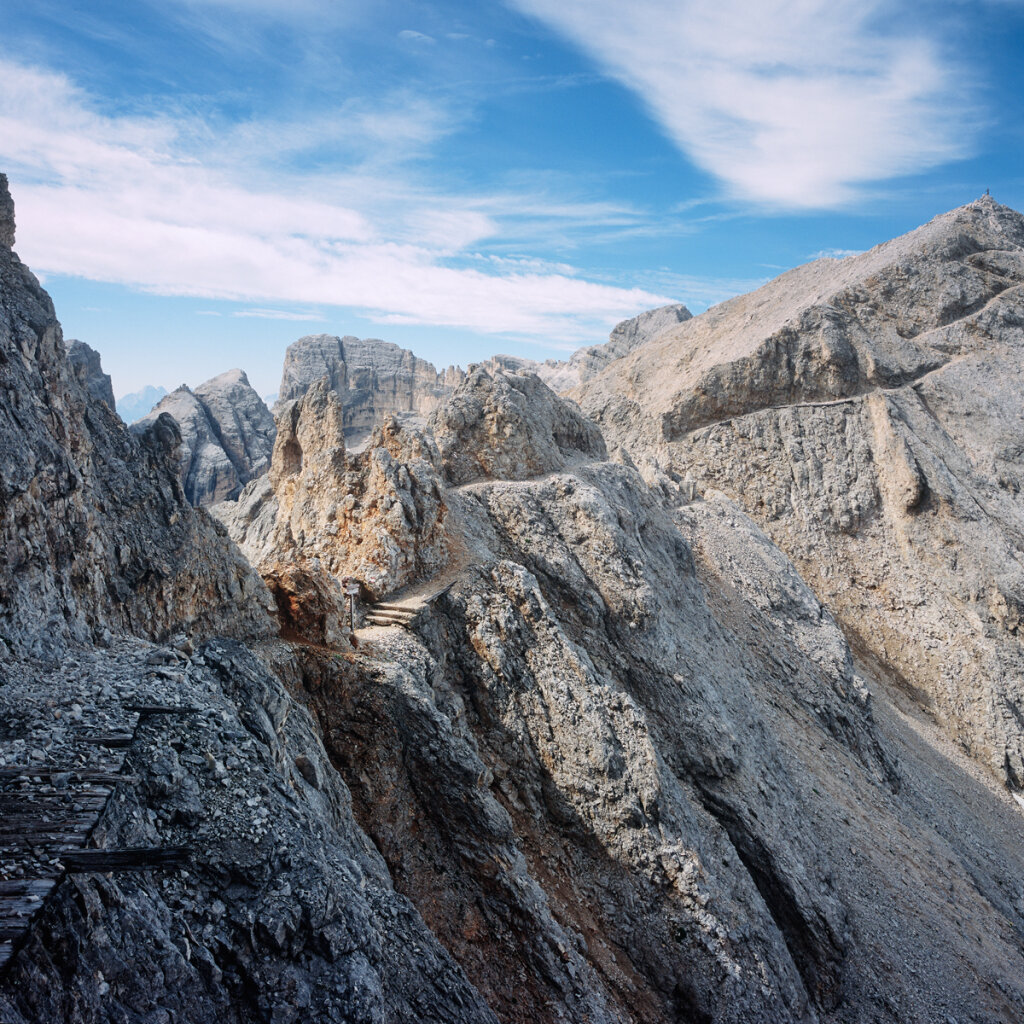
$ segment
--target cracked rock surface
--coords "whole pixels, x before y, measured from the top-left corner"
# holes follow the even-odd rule
[[[241,370],[235,369],[212,378],[193,390],[183,385],[159,401],[149,413],[130,425],[133,433],[143,433],[164,412],[177,422],[182,437],[178,457],[182,484],[187,498],[194,505],[210,505],[223,500],[236,498],[245,484],[268,471],[276,432],[273,416]]]
[[[925,705],[968,752],[1018,792],[1024,785],[1024,660],[1020,631],[1024,594],[1024,378],[1024,217],[985,196],[893,241],[846,260],[821,260],[789,272],[755,292],[721,304],[614,364],[576,394],[610,440],[696,490],[719,489],[753,515],[831,610],[861,657]]]

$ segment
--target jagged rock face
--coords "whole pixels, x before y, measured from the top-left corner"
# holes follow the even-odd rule
[[[207,505],[237,497],[244,485],[268,470],[276,432],[274,419],[266,405],[250,385],[244,372],[236,369],[217,376],[193,390],[184,385],[162,399],[151,412],[132,425],[133,432],[145,431],[160,414],[167,413],[178,423],[182,436],[179,458],[181,477],[186,496],[193,505]]]
[[[0,248],[13,248],[15,241],[15,213],[13,201],[10,194],[8,180],[6,174],[0,174]]]
[[[76,651],[76,673],[40,678],[38,670],[10,672],[0,702],[6,712],[16,690],[20,711],[43,733],[57,726],[41,686],[67,710],[76,704],[85,722],[94,722],[106,712],[123,715],[126,701],[195,708],[191,713],[145,716],[135,731],[125,765],[137,780],[119,787],[94,835],[105,849],[185,847],[193,853],[187,868],[69,875],[58,885],[0,986],[0,1017],[10,1024],[82,1024],[101,1021],[187,1021],[194,1024],[249,1020],[312,1021],[348,1024],[400,1020],[455,1024],[497,1024],[493,1014],[408,901],[394,891],[384,861],[353,819],[350,795],[327,758],[309,714],[251,650],[236,642],[217,640],[188,656],[173,648],[120,641],[110,652]],[[281,675],[297,672],[289,652],[278,649]]]
[[[351,336],[314,335],[301,338],[290,346],[286,353],[276,411],[287,402],[302,397],[313,384],[326,376],[341,398],[344,414],[344,429],[351,445],[360,443],[390,415],[407,418],[411,424],[419,424],[437,408],[442,398],[456,386],[464,374],[453,367],[439,374],[433,365],[396,345],[376,339],[361,339]]]
[[[432,418],[429,426],[436,440],[444,466],[446,481],[458,485],[485,478],[520,479],[562,469],[576,459],[604,459],[607,453],[599,430],[571,403],[559,398],[533,373],[494,372],[479,366]]]
[[[0,785],[4,800],[0,869],[5,885],[0,913],[5,941],[24,913],[11,915],[11,892],[41,871],[57,883],[40,907],[23,899],[34,919],[15,950],[1,945],[0,1018],[13,1024],[96,1024],[100,1022],[326,1021],[337,1024],[424,1020],[440,1024],[497,1024],[495,1016],[407,900],[394,892],[385,863],[353,819],[349,792],[332,767],[309,714],[288,695],[282,680],[296,680],[301,671],[292,650],[269,639],[265,587],[206,513],[187,505],[175,472],[180,433],[174,418],[162,413],[137,438],[80,384],[68,361],[50,300],[10,249],[0,248],[0,718]],[[77,806],[66,807],[61,797],[88,789],[90,801],[116,787],[89,826],[94,851],[188,849],[190,862],[136,871],[63,872],[52,850],[75,839],[49,835],[68,817],[84,843]],[[80,776],[104,727],[134,721],[120,775]],[[8,814],[11,785],[42,798],[20,804],[30,819],[22,828]],[[136,638],[188,631],[159,647]],[[263,638],[262,653],[226,636]],[[211,631],[224,635],[200,646]]]
[[[247,487],[237,503],[225,503],[215,508],[233,538],[265,576],[280,562],[295,561],[331,577],[353,576],[377,597],[399,588],[413,578],[435,572],[446,560],[445,507],[442,499],[437,448],[427,438],[392,419],[377,428],[363,451],[351,456],[345,451],[344,406],[326,377],[311,387],[302,399],[287,404],[278,416],[278,433],[269,476]]]
[[[1010,1021],[1024,1004],[1017,968],[1024,896],[1004,857],[1022,866],[1018,812],[956,772],[939,754],[926,762],[887,718],[884,736],[843,634],[788,561],[740,508],[720,495],[691,503],[666,474],[650,489],[631,466],[596,462],[522,481],[486,480],[448,490],[449,529],[464,545],[464,569],[411,636],[399,629],[367,631],[350,665],[305,662],[305,679],[332,758],[351,787],[356,815],[386,859],[398,890],[408,895],[502,1020],[676,1021],[856,1021],[941,1019],[942,1013]],[[955,794],[964,786],[985,811],[974,816]]]
[[[95,399],[105,402],[110,409],[115,409],[115,403],[110,375],[103,372],[100,354],[89,346],[77,339],[67,342],[67,353],[72,369],[80,383]]]
[[[1024,217],[986,198],[945,215],[909,235],[844,261],[824,260],[790,272],[756,292],[722,304],[610,367],[577,394],[585,410],[598,419],[611,441],[655,457],[704,486],[720,488],[755,515],[839,619],[860,655],[885,666],[939,716],[967,749],[1015,788],[1024,786],[1024,660],[1017,624],[1024,597],[1024,499],[1024,379]]]
[[[174,424],[159,422],[139,440],[131,436],[106,401],[98,402],[80,382],[68,359],[50,298],[9,248],[0,247],[0,504],[0,541],[5,569],[0,581],[0,629],[6,646],[22,654],[52,657],[68,639],[83,640],[128,628],[140,635],[158,637],[182,627],[242,634],[269,629],[267,591],[217,525],[187,505],[175,475],[173,446],[178,437]]]
[[[685,305],[674,304],[647,311],[635,317],[620,323],[614,328],[607,343],[581,349],[574,353],[568,362],[564,378],[554,375],[549,379],[540,374],[552,388],[558,391],[567,391],[591,379],[612,362],[649,343],[665,330],[691,319],[692,315]]]
[[[164,387],[148,385],[139,391],[124,395],[116,402],[116,410],[126,424],[130,424],[150,412],[153,408],[168,392]]]

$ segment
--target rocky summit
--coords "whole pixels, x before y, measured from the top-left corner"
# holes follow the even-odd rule
[[[133,433],[144,434],[161,415],[169,415],[176,423],[181,434],[178,456],[180,477],[187,498],[194,505],[206,505],[237,496],[244,485],[267,471],[276,433],[274,418],[241,369],[235,369],[214,377],[193,390],[184,385],[160,400],[150,413],[130,425]]]
[[[0,1020],[7,1022],[498,1022],[858,1024],[892,1021],[1006,1024],[1024,1019],[1024,817],[1014,733],[1018,644],[1014,591],[1019,319],[1015,307],[1023,217],[983,200],[859,258],[813,264],[697,317],[655,315],[563,398],[528,368],[492,361],[451,377],[427,405],[352,419],[352,370],[336,337],[309,346],[340,359],[280,401],[269,470],[208,511],[187,502],[178,474],[183,430],[166,412],[130,433],[72,365],[47,296],[9,247],[0,248],[0,527],[6,559],[0,567]]]
[[[809,263],[660,336],[656,343],[614,364],[577,392],[584,408],[599,422],[608,440],[702,490],[721,490],[754,517],[836,615],[859,658],[923,704],[957,742],[1016,791],[1024,787],[1024,655],[1020,632],[1024,602],[1024,216],[985,197],[859,256]]]
[[[351,336],[339,337],[322,334],[303,337],[290,346],[286,353],[275,413],[279,413],[285,403],[301,398],[314,383],[326,376],[341,400],[344,424],[351,445],[365,440],[373,429],[390,416],[397,416],[419,426],[462,377],[462,371],[452,367],[440,373],[428,362],[394,344],[375,339],[361,339]]]

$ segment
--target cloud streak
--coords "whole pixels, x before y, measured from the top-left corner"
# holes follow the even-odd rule
[[[510,5],[546,23],[591,55],[606,72],[637,93],[670,139],[696,164],[722,182],[732,197],[790,209],[836,207],[856,198],[867,184],[919,171],[965,155],[969,139],[963,77],[925,34],[887,33],[877,26],[895,8],[878,0],[636,0],[628,6],[616,0],[508,0]]]
[[[265,313],[273,302],[347,307],[381,323],[428,324],[556,341],[588,340],[616,320],[669,300],[649,291],[590,282],[573,273],[492,263],[482,269],[476,253],[496,233],[501,201],[450,197],[365,168],[347,175],[311,174],[251,162],[268,130],[256,124],[233,129],[231,138],[249,141],[234,157],[209,125],[162,116],[144,118],[103,114],[65,76],[0,60],[0,156],[10,173],[18,210],[19,250],[26,262],[40,270],[123,284],[157,293],[254,302]],[[357,130],[373,133],[380,121],[364,109]],[[381,119],[406,121],[385,104]],[[518,203],[510,197],[507,212],[514,219]],[[301,137],[285,143],[301,149]]]

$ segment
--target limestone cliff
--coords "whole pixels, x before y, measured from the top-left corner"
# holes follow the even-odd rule
[[[888,673],[935,714],[966,749],[1016,790],[1024,786],[1024,660],[1019,628],[1024,599],[1024,377],[1024,217],[985,196],[889,243],[845,260],[822,260],[788,272],[754,293],[722,303],[613,365],[577,392],[584,409],[596,418],[610,440],[702,487],[720,488],[753,515],[833,610],[861,658]]]
[[[129,629],[141,636],[160,637],[186,626],[200,631],[259,632],[268,629],[265,588],[211,518],[188,507],[174,468],[180,432],[169,417],[160,417],[138,437],[130,435],[110,405],[95,398],[68,357],[50,299],[10,247],[0,246],[0,541],[4,570],[0,578],[0,630],[5,648],[51,658],[68,641],[86,642],[111,630]],[[0,210],[11,207],[5,178],[0,181]]]
[[[289,347],[286,353],[275,413],[287,402],[302,397],[313,384],[325,376],[341,399],[345,430],[350,446],[359,444],[388,417],[393,415],[419,426],[437,407],[441,400],[462,379],[462,372],[453,367],[439,374],[429,362],[392,343],[349,336],[342,338],[322,334],[303,337]]]
[[[132,424],[133,433],[144,432],[161,414],[168,413],[178,424],[182,437],[179,453],[180,474],[186,495],[193,505],[206,505],[237,497],[244,485],[268,470],[276,432],[273,416],[241,370],[235,369],[214,377],[193,390],[184,385],[160,400],[150,413]]]

